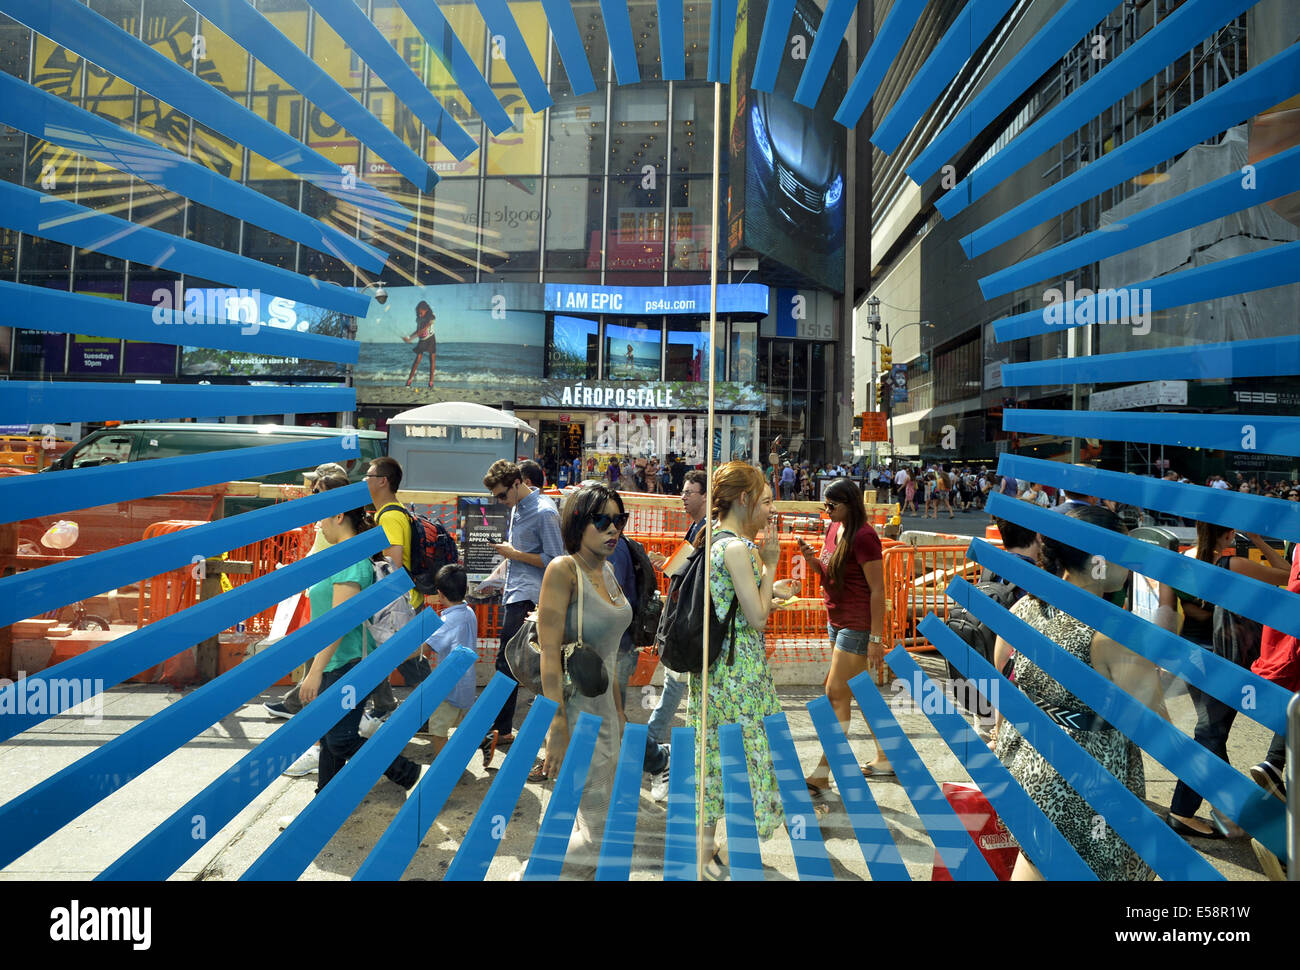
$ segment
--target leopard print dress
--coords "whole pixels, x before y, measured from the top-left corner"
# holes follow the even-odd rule
[[[1106,804],[1092,808],[1018,730],[1009,719],[999,727],[996,755],[1038,806],[1101,880],[1137,881],[1154,879],[1155,873],[1105,821]],[[1138,746],[1112,727],[1100,731],[1062,730],[1140,799],[1145,798],[1145,778],[1141,751]],[[1031,596],[1022,597],[1010,611],[1091,668],[1091,644],[1095,631],[1072,616]],[[1018,651],[1014,658],[1016,684],[1045,703],[1091,714],[1093,710]]]

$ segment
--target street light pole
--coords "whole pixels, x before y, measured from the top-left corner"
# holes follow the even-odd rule
[[[870,376],[870,393],[874,395],[876,386],[876,371],[877,333],[881,324],[879,309],[881,301],[874,295],[867,300],[868,312],[867,320],[869,329],[869,338],[871,342]],[[870,451],[870,462],[873,467],[877,461],[877,443],[873,438]]]

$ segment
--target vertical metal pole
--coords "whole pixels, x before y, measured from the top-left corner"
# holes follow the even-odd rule
[[[706,499],[704,607],[706,618],[713,609],[710,595],[713,524],[712,514],[713,442],[715,422],[715,389],[718,263],[718,207],[719,196],[722,83],[715,80],[714,87],[712,182],[710,230],[710,292],[707,427],[705,447],[706,484]],[[698,809],[697,814],[697,881],[703,881],[704,853],[704,812],[706,783],[704,768],[708,734],[708,668],[710,624],[706,622],[703,629],[700,713],[701,719],[697,742]]]
[[[876,363],[877,359],[877,342],[876,325],[869,321],[867,325],[870,330],[871,352],[869,394],[874,394],[877,381]],[[877,449],[878,443],[873,437],[870,450],[870,463],[874,466],[877,460]],[[873,410],[868,407],[866,410]]]
[[[1300,882],[1300,866],[1296,863],[1300,855],[1300,773],[1297,769],[1297,761],[1300,757],[1300,693],[1293,696],[1287,707],[1286,740],[1286,762],[1285,777],[1287,816],[1287,867],[1288,881]]]

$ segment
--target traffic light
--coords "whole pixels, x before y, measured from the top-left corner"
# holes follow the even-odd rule
[[[876,402],[878,411],[881,408],[883,401],[884,388],[882,383],[878,382],[876,386]]]
[[[880,356],[881,370],[887,372],[892,368],[892,349],[888,346],[882,346],[880,350]]]

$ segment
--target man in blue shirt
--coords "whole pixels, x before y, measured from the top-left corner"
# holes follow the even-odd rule
[[[528,485],[515,463],[502,459],[493,463],[482,481],[495,500],[512,509],[506,541],[492,546],[506,561],[506,574],[502,599],[503,613],[496,669],[510,676],[505,647],[539,600],[543,573],[550,561],[564,553],[558,514],[553,504]],[[484,765],[489,764],[497,746],[513,742],[513,726],[518,690],[517,686],[508,697],[483,745]]]
[[[790,500],[792,496],[795,479],[795,473],[789,461],[786,461],[780,475],[780,487],[783,500]]]

